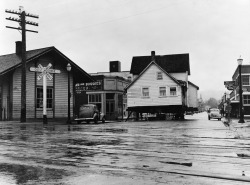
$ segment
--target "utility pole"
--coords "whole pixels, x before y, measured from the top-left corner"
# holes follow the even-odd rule
[[[21,27],[15,28],[17,27],[14,27],[6,26],[6,28],[21,30],[22,34],[22,68],[21,87],[21,115],[20,122],[26,122],[26,31],[30,32],[39,33],[36,31],[26,29],[26,24],[32,25],[34,26],[38,26],[38,23],[30,21],[26,21],[26,17],[39,18],[39,16],[28,13],[27,13],[24,11],[22,6],[20,6],[19,9],[19,11],[10,10],[6,9],[5,12],[7,13],[16,14],[20,17],[18,18],[12,18],[14,17],[5,18],[8,20],[18,22]]]

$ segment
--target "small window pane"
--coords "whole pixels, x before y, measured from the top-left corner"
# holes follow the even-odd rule
[[[242,77],[242,85],[250,85],[249,80],[249,76],[247,75],[248,76],[245,75],[243,76]]]
[[[149,88],[142,88],[142,96],[145,97],[149,97]]]
[[[171,96],[175,96],[176,94],[176,87],[170,87],[170,94]]]
[[[157,72],[157,80],[162,80],[163,79],[162,72]]]
[[[159,90],[160,96],[166,96],[166,87],[160,87]]]

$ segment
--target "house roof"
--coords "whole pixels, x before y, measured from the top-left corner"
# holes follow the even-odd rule
[[[65,66],[69,63],[71,64],[72,68],[72,73],[76,79],[76,82],[90,82],[94,81],[92,77],[81,68],[68,58],[62,53],[54,47],[47,47],[45,48],[38,49],[27,51],[26,54],[26,63],[27,63],[47,54],[51,56],[56,59],[59,59],[61,62],[61,64],[65,64]],[[0,76],[5,74],[16,68],[20,67],[22,62],[21,57],[15,53],[11,54],[5,55],[0,56]]]
[[[151,61],[145,69],[144,67],[144,70],[140,73],[138,77],[131,82],[125,89],[125,91],[133,85],[143,74],[150,66],[154,64],[155,65],[158,67],[168,76],[174,81],[176,82],[176,84],[180,85],[184,85],[182,82],[182,81],[176,79],[167,72],[160,66],[154,61],[152,61],[152,63]]]
[[[199,90],[199,87],[193,83],[189,81],[187,82],[192,85],[198,90]]]
[[[174,54],[172,55],[156,55],[155,58],[155,62],[163,69],[167,72],[170,73],[179,73],[188,71],[189,76],[190,75],[189,56],[189,54]],[[150,63],[152,61],[151,56],[135,56],[134,58],[133,56],[130,73],[131,73],[134,75],[139,75]]]

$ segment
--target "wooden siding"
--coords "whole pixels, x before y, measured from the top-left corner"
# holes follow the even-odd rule
[[[21,107],[21,68],[18,68],[14,71],[13,76],[13,108],[12,112],[13,114],[13,119],[20,119]],[[32,94],[28,95],[31,96],[32,96]]]
[[[191,84],[189,84],[188,89],[188,107],[198,107],[198,92],[196,87],[195,87]]]
[[[9,120],[9,113],[8,115],[9,109],[9,104],[8,106],[9,98],[9,86],[8,79],[6,78],[4,78],[2,82],[2,119],[5,120]]]
[[[58,118],[66,118],[68,115],[68,73],[65,67],[67,67],[57,65],[56,68],[56,69],[61,70],[61,73],[56,75],[55,76],[55,117]],[[73,101],[74,97],[73,88],[73,79],[71,75],[70,76],[70,91],[71,95],[70,102],[70,110],[71,118],[73,115]]]
[[[52,119],[55,115],[55,118],[67,118],[68,106],[68,73],[66,70],[66,66],[60,66],[60,61],[54,61],[49,58],[42,57],[37,61],[37,65],[40,64],[45,67],[50,63],[52,64],[56,62],[56,67],[54,68],[61,70],[61,73],[54,75],[55,80],[47,80],[47,86],[53,88],[54,94],[54,99],[55,105],[53,109],[47,109],[47,117]],[[30,72],[29,69],[31,66],[35,67],[35,63],[30,63],[27,65],[26,78],[26,93],[27,91],[26,100],[26,118],[43,118],[43,113],[42,109],[35,108],[36,91],[36,87],[42,87],[42,79],[40,80],[35,79],[35,72]],[[21,68],[17,68],[13,74],[13,119],[20,119],[21,103]],[[73,116],[73,79],[71,75],[70,77],[71,101],[70,100],[71,108],[71,116]],[[35,84],[37,85],[35,88]]]
[[[142,75],[127,91],[127,106],[129,107],[142,106],[150,106],[171,105],[182,105],[181,88],[181,87],[167,75],[163,72],[163,79],[161,80],[157,80],[156,77],[157,72],[160,72],[160,69],[155,65],[151,65]],[[142,87],[149,87],[149,98],[143,98],[142,95]],[[166,97],[160,97],[159,94],[159,87],[166,87]],[[170,87],[177,87],[177,95],[175,96],[170,96]]]

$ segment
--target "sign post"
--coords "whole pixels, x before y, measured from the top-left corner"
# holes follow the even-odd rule
[[[30,71],[35,72],[40,72],[40,73],[37,78],[37,80],[41,80],[42,77],[43,79],[43,123],[46,124],[47,124],[47,78],[52,81],[53,77],[51,74],[58,74],[62,71],[54,69],[49,69],[53,66],[52,65],[50,62],[47,67],[43,67],[40,63],[38,66],[38,68],[34,67],[30,67]]]

